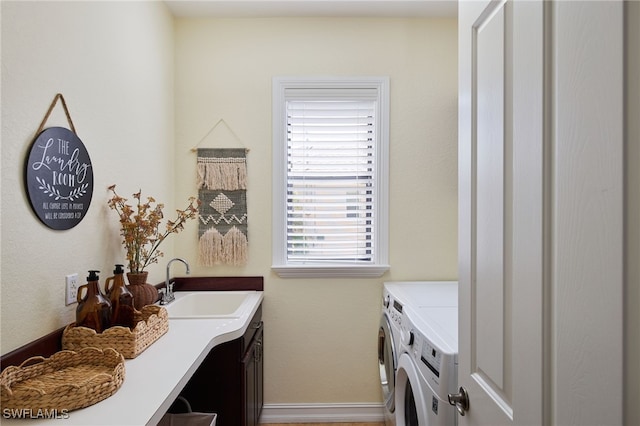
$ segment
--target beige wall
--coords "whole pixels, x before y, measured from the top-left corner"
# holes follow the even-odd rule
[[[102,280],[112,273],[114,263],[124,262],[115,213],[107,209],[107,186],[116,183],[125,197],[141,188],[163,202],[173,211],[174,171],[172,153],[174,136],[173,65],[173,21],[162,3],[154,2],[22,2],[2,1],[0,5],[2,54],[1,213],[1,267],[0,288],[1,350],[3,354],[67,324],[75,319],[75,305],[64,307],[64,276],[77,271],[83,284],[89,269],[100,269]],[[92,202],[85,219],[68,231],[54,231],[41,224],[31,210],[23,183],[24,161],[36,132],[51,102],[59,91],[64,95],[77,132],[89,152],[94,171],[94,189]],[[69,126],[59,103],[46,126]],[[151,269],[153,282],[162,281],[162,268]],[[166,245],[167,255],[172,255],[172,242]]]
[[[180,199],[193,191],[195,154],[188,151],[202,140],[200,147],[248,147],[248,182],[249,264],[243,268],[196,268],[197,275],[263,275],[265,279],[264,319],[266,323],[265,399],[267,403],[379,402],[380,396],[376,356],[376,339],[379,321],[382,280],[457,279],[457,29],[455,20],[403,19],[349,19],[275,18],[271,19],[209,19],[176,21],[176,137],[177,193]],[[272,76],[360,75],[390,76],[391,97],[390,114],[390,272],[378,279],[281,279],[271,272],[271,163],[271,104]],[[176,251],[189,259],[197,259],[194,242],[182,239]],[[207,139],[201,140],[222,117],[239,139],[220,124]]]

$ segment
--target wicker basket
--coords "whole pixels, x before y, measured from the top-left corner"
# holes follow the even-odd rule
[[[168,331],[168,313],[164,307],[153,305],[146,305],[139,311],[135,310],[134,319],[137,323],[133,330],[127,327],[117,326],[106,329],[103,333],[98,333],[94,330],[86,327],[76,327],[74,323],[68,325],[63,332],[62,341],[62,348],[69,350],[78,350],[85,347],[112,348],[128,359],[134,358],[142,352],[164,334]]]
[[[69,411],[89,406],[105,399],[115,393],[123,383],[125,376],[124,357],[112,349],[85,348],[79,351],[59,351],[49,358],[31,357],[19,366],[9,366],[0,375],[1,401],[4,417],[18,417],[31,416],[37,413],[64,415]]]

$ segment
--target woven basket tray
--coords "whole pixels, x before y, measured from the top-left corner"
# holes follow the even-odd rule
[[[153,305],[146,305],[139,311],[135,310],[134,319],[137,323],[133,330],[127,327],[117,326],[111,327],[100,333],[86,327],[76,327],[74,323],[68,325],[63,332],[62,341],[62,348],[69,350],[78,350],[85,347],[112,348],[128,359],[134,358],[142,352],[164,334],[168,331],[168,313],[164,307]]]
[[[1,401],[4,416],[19,417],[26,413],[55,412],[60,416],[69,411],[91,405],[103,400],[115,393],[123,383],[125,376],[124,357],[112,349],[85,348],[79,351],[59,351],[49,358],[31,357],[19,366],[9,366],[0,375]]]

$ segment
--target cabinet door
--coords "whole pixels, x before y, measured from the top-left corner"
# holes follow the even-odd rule
[[[262,321],[259,325],[254,338],[246,352],[242,360],[243,366],[244,384],[245,388],[244,393],[244,404],[245,426],[257,426],[263,403],[263,364],[262,360],[263,340],[263,332],[262,328],[263,324]]]
[[[264,402],[263,397],[263,389],[264,385],[263,378],[263,373],[264,369],[263,364],[264,342],[263,325],[261,321],[260,329],[256,334],[256,423],[259,423],[261,413]]]
[[[243,361],[244,389],[244,405],[245,426],[257,426],[256,409],[257,380],[256,373],[256,343],[255,339],[246,352]]]

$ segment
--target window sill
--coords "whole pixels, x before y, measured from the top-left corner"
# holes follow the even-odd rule
[[[296,265],[296,266],[287,265],[274,265],[270,268],[281,278],[375,278],[381,276],[390,269],[390,265],[369,265],[365,266],[361,265],[339,266]]]

